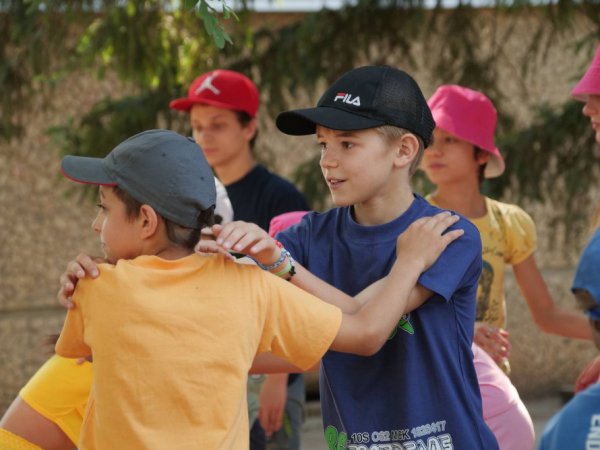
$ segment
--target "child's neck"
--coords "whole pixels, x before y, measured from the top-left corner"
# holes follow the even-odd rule
[[[215,173],[223,185],[227,186],[238,181],[248,174],[256,165],[256,162],[253,157],[249,147],[241,152],[233,158],[222,165],[213,167]]]
[[[140,256],[146,255],[149,256],[155,256],[165,260],[176,260],[184,258],[193,253],[193,250],[189,250],[175,245],[166,240],[157,240],[153,242],[149,241],[145,242],[142,247]]]
[[[359,204],[355,204],[353,208],[354,218],[357,223],[364,226],[373,226],[388,223],[396,219],[406,212],[414,200],[414,195],[410,186],[407,182],[401,187],[390,189],[387,194],[382,195]]]
[[[479,190],[479,186],[478,182],[474,183],[470,180],[466,180],[458,182],[442,185],[438,185],[436,191],[432,194],[432,198],[440,208],[452,210],[468,218],[475,219],[483,217],[487,214],[485,199],[481,194]]]

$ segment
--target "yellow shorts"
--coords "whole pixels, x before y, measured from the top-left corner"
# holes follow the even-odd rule
[[[86,406],[91,390],[93,379],[92,363],[85,362],[81,365],[77,365],[77,360],[64,358],[54,354],[38,371],[21,391],[19,395],[30,406],[40,414],[58,425],[74,444],[78,443]]]
[[[16,435],[15,435],[4,429],[0,429],[0,449],[5,450],[41,450],[41,448]]]

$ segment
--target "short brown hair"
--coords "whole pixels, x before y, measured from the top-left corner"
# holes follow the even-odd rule
[[[200,239],[202,229],[214,224],[214,205],[206,210],[202,211],[194,228],[188,228],[177,224],[159,215],[164,222],[168,239],[173,244],[188,250],[193,250]],[[132,220],[138,217],[141,208],[143,204],[134,198],[116,185],[112,190],[119,200],[125,204],[125,213],[128,220]]]
[[[423,139],[419,136],[406,129],[390,125],[384,125],[376,128],[385,145],[389,145],[404,135],[409,133],[414,135],[417,139],[419,146],[417,154],[409,167],[409,177],[413,175],[417,170],[422,160],[425,148]]]
[[[236,114],[238,121],[243,128],[245,128],[253,119],[253,117],[245,111],[234,111]],[[257,128],[255,133],[251,140],[250,141],[250,147],[251,151],[253,151],[258,134],[258,128]]]

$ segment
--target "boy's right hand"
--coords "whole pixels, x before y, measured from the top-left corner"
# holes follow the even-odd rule
[[[77,283],[79,279],[83,279],[87,275],[88,275],[95,279],[99,274],[97,267],[98,264],[109,262],[106,259],[99,257],[81,253],[77,258],[68,264],[65,272],[60,276],[61,288],[58,293],[57,297],[61,305],[66,308],[71,309],[75,306],[71,299]]]
[[[448,228],[458,222],[461,218],[457,215],[453,215],[449,212],[445,211],[432,217],[424,217],[419,219],[414,222],[398,237],[397,244],[397,256],[413,264],[419,265],[422,273],[431,267],[450,243],[457,239],[464,234],[464,230],[454,230],[443,234]]]

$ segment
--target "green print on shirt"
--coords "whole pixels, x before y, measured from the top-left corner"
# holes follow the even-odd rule
[[[388,340],[392,339],[397,333],[398,328],[399,328],[405,331],[410,334],[414,334],[414,330],[412,326],[409,321],[409,314],[402,316],[397,326],[392,332],[389,337]]]
[[[494,271],[492,265],[484,260],[481,274],[478,283],[481,288],[476,304],[476,321],[484,321],[491,304],[491,290],[494,279]]]
[[[326,440],[329,450],[342,450],[346,449],[347,443],[347,435],[343,432],[338,434],[338,432],[336,428],[332,426],[328,426],[325,432],[325,436]]]

